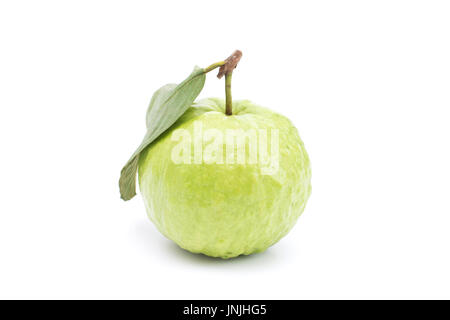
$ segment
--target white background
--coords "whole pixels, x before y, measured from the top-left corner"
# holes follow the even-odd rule
[[[163,1],[2,1],[0,5],[0,129],[1,144],[0,215],[0,298],[256,298],[275,298],[450,298],[450,126],[450,2],[444,1]],[[225,261],[189,254],[162,236],[147,218],[140,194],[129,203],[119,200],[118,173],[145,134],[145,111],[153,92],[164,84],[183,80],[196,64],[204,67],[229,55],[235,49],[241,49],[244,55],[233,77],[233,97],[250,99],[288,116],[298,128],[311,158],[313,169],[313,192],[305,211],[290,234],[264,253]],[[223,96],[223,83],[210,74],[201,97]]]

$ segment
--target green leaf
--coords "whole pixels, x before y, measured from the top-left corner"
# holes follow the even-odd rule
[[[165,100],[167,100],[175,89],[177,85],[178,84],[167,84],[156,91],[153,95],[147,111],[146,117],[146,121],[147,129],[150,128],[152,119],[156,117],[157,116],[156,114],[159,110],[156,106],[163,104]]]
[[[192,104],[203,88],[206,76],[203,68],[195,67],[192,73],[184,81],[177,85],[173,84],[166,85],[156,91],[151,100],[146,117],[147,132],[142,142],[121,171],[119,183],[121,198],[124,200],[131,200],[136,194],[136,175],[138,167],[138,162],[140,153],[165,131],[176,122]]]

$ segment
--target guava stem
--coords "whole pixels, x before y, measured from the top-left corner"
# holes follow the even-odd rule
[[[232,71],[230,72],[225,74],[225,85],[226,105],[226,112],[225,112],[228,116],[232,115],[232,100],[231,85],[232,75]]]
[[[226,109],[225,111],[226,115],[232,115],[232,101],[231,86],[232,72],[236,67],[242,56],[242,52],[239,50],[235,50],[233,54],[226,59],[226,60],[215,63],[204,69],[204,73],[207,73],[219,67],[220,67],[217,77],[220,79],[225,75],[225,85],[226,105]]]

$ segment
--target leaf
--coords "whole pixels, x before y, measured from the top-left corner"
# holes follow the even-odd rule
[[[119,183],[120,192],[122,200],[131,200],[136,194],[136,175],[138,167],[138,162],[140,153],[165,131],[176,122],[192,104],[203,88],[205,80],[205,71],[201,68],[195,67],[189,77],[179,84],[169,84],[162,87],[155,92],[152,98],[147,111],[146,118],[147,132],[142,142],[121,171]]]
[[[151,120],[156,117],[155,113],[160,109],[154,107],[155,105],[159,105],[163,103],[167,99],[168,99],[171,94],[175,88],[176,88],[177,84],[167,84],[156,91],[153,95],[147,111],[146,117],[146,121],[147,129],[151,126]]]

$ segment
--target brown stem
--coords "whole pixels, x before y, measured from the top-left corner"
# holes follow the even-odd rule
[[[237,50],[223,62],[226,62],[220,68],[217,76],[220,80],[223,76],[224,75],[233,71],[236,67],[242,56],[242,52],[239,50]]]
[[[226,106],[226,112],[225,110],[226,115],[232,115],[232,102],[231,85],[232,73],[242,56],[242,51],[236,50],[232,55],[225,60],[223,65],[221,65],[217,76],[220,80],[225,74],[225,84]]]

